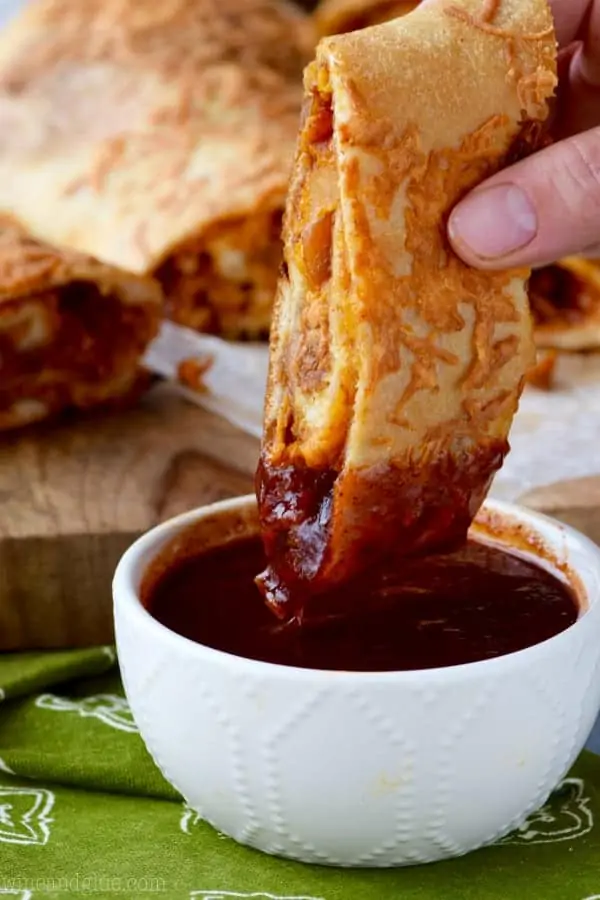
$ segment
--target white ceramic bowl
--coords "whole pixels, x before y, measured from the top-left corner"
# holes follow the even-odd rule
[[[543,544],[576,575],[585,608],[577,622],[559,635],[515,654],[455,667],[393,673],[351,673],[296,669],[243,659],[210,649],[176,635],[151,617],[138,598],[142,575],[160,550],[194,523],[209,544],[257,530],[254,498],[247,497],[200,509],[160,525],[138,540],[123,556],[113,580],[117,644],[126,693],[144,741],[165,777],[203,818],[235,840],[269,853],[312,863],[375,867],[406,865],[457,856],[500,838],[542,805],[578,755],[589,734],[600,707],[600,550],[583,536],[554,521],[511,505],[487,502],[475,530],[500,530],[531,535],[530,545]]]

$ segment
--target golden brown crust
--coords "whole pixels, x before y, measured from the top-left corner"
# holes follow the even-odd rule
[[[78,280],[97,284],[100,294],[115,294],[123,304],[146,304],[159,311],[161,303],[160,289],[152,277],[138,276],[114,267],[108,266],[91,257],[69,250],[58,250],[33,238],[22,230],[16,223],[5,217],[0,217],[0,311],[4,303],[63,286]]]
[[[581,351],[598,349],[600,345],[600,261],[585,259],[581,257],[568,257],[555,264],[534,272],[530,280],[529,291],[534,320],[535,340],[538,347],[568,351]]]
[[[145,348],[158,331],[162,310],[162,299],[159,287],[153,279],[140,277],[105,266],[92,259],[73,252],[59,252],[32,239],[6,219],[0,222],[0,431],[16,428],[53,416],[70,408],[84,409],[106,404],[136,391],[141,384],[139,366]]]
[[[383,23],[411,12],[421,0],[322,0],[315,13],[316,30],[319,36],[326,36],[340,34]]]
[[[299,75],[314,45],[309,19],[282,0],[124,0],[89,0],[84,4],[63,0],[34,0],[3,33],[0,42],[0,210],[13,215],[31,234],[56,246],[66,246],[135,273],[146,273],[162,262],[173,250],[199,236],[211,223],[282,205],[294,144],[301,93]]]
[[[323,583],[348,575],[349,559],[360,565],[361,524],[369,519],[370,543],[394,542],[405,550],[427,547],[456,524],[466,529],[506,451],[506,439],[534,351],[526,289],[528,270],[488,273],[467,268],[450,250],[444,224],[451,208],[464,193],[526,151],[540,129],[531,124],[545,119],[556,80],[556,48],[551,15],[545,0],[450,0],[420,7],[409,16],[381,26],[321,41],[316,61],[306,73],[306,107],[286,213],[285,238],[286,275],[281,281],[274,319],[259,490],[267,514],[262,526],[278,530],[273,543],[281,548],[286,525],[269,520],[268,484],[275,484],[277,471],[329,472],[326,533],[316,570]],[[297,558],[307,529],[296,522],[287,534]],[[316,245],[331,247],[329,267],[314,260]],[[323,506],[318,504],[317,520],[324,520]],[[385,492],[376,500],[377,481]],[[436,526],[427,518],[434,509]]]

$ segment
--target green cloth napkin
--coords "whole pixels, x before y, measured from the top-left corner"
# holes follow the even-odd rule
[[[501,843],[458,860],[421,867],[382,871],[324,869],[278,860],[241,847],[202,823],[160,775],[146,752],[125,701],[112,647],[66,653],[20,654],[0,656],[0,802],[0,896],[20,900],[87,897],[109,900],[155,896],[176,900],[301,900],[573,900],[600,900],[600,758],[585,753],[549,803],[519,831]]]

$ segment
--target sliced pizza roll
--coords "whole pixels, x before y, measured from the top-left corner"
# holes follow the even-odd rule
[[[146,380],[139,363],[147,345],[157,333],[161,316],[161,291],[154,280],[126,273],[78,253],[57,250],[32,239],[8,221],[0,221],[0,431],[19,428],[73,409],[89,409],[132,397]]]
[[[384,25],[323,40],[305,78],[305,107],[285,220],[285,261],[271,334],[270,365],[257,495],[269,567],[258,581],[275,609],[289,598],[342,583],[388,552],[410,554],[435,551],[462,541],[508,449],[507,437],[535,350],[526,288],[529,271],[480,272],[465,266],[449,248],[445,225],[450,209],[468,190],[539,144],[556,82],[556,45],[551,14],[545,0],[440,0]]]
[[[553,265],[544,267],[532,273],[529,290],[532,310],[534,318],[536,343],[541,348],[571,351],[597,350],[600,346],[600,260],[591,260],[579,257],[568,257]]]

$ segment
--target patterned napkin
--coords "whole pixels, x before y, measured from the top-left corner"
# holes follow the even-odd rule
[[[0,656],[0,866],[0,896],[20,900],[71,900],[80,896],[112,900],[120,895],[128,900],[156,896],[171,900],[452,900],[600,900],[600,758],[585,753],[547,805],[514,834],[497,845],[458,860],[421,867],[383,871],[334,870],[281,861],[241,847],[204,824],[163,779],[146,752],[124,697],[112,647],[70,652]]]

